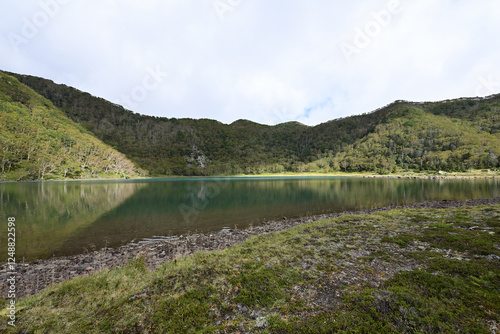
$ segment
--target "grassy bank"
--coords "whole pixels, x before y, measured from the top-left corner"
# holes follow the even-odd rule
[[[0,330],[15,333],[226,333],[329,333],[333,331],[356,332],[466,332],[489,333],[500,328],[500,204],[461,208],[396,210],[365,215],[349,215],[302,225],[286,231],[253,237],[242,244],[218,252],[201,252],[166,263],[155,271],[146,271],[143,259],[139,258],[121,268],[102,271],[48,288],[38,295],[17,301],[16,328],[8,328],[4,310]]]

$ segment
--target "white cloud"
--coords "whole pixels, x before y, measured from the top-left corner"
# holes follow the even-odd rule
[[[142,83],[150,68],[161,68],[169,76],[133,109],[137,112],[166,117],[212,118],[228,123],[241,118],[269,124],[291,120],[297,120],[307,124],[315,124],[339,117],[371,111],[397,99],[418,100],[434,100],[475,95],[483,77],[500,81],[500,71],[496,65],[500,55],[500,45],[495,42],[500,28],[500,8],[494,0],[464,1],[450,0],[413,2],[402,0],[389,18],[374,15],[389,11],[397,0],[319,1],[278,0],[271,2],[262,0],[220,1],[233,9],[224,12],[222,21],[211,0],[191,1],[176,0],[116,1],[41,0],[22,2],[4,2],[0,18],[0,69],[46,77],[115,102]],[[341,50],[342,43],[354,44],[360,31],[369,37],[368,45],[358,49],[349,63]],[[25,24],[34,24],[38,31],[16,50],[11,47],[9,36],[16,34],[22,37]],[[482,96],[492,94],[491,90],[481,89]],[[44,11],[49,19],[43,23]]]

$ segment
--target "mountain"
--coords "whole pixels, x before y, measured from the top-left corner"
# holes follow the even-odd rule
[[[312,127],[293,122],[270,126],[258,124],[247,120],[239,120],[228,125],[213,120],[203,119],[198,120],[154,117],[136,114],[117,105],[67,86],[57,84],[49,80],[25,75],[11,74],[49,100],[76,122],[107,144],[115,148],[152,175],[207,175],[296,171],[294,172],[373,171],[384,173],[401,170],[461,170],[499,167],[500,105],[500,94],[485,98],[465,98],[447,101],[418,103],[403,101],[398,101],[370,113],[334,120]]]
[[[327,159],[323,159],[311,164],[310,168],[314,169],[314,165],[329,163],[335,170],[339,169],[352,172],[375,171],[384,174],[401,170],[426,170],[465,171],[472,169],[495,168],[499,166],[500,148],[500,133],[498,129],[499,114],[498,101],[495,108],[486,114],[483,109],[475,115],[470,107],[466,117],[453,117],[431,112],[439,109],[426,109],[414,104],[403,105],[398,112],[391,113],[389,118],[377,125],[374,131],[356,141],[334,156]],[[449,110],[457,110],[457,104]]]
[[[0,180],[40,180],[68,178],[123,177],[134,177],[145,172],[138,168],[122,154],[100,141],[90,132],[73,121],[65,114],[54,106],[52,102],[41,96],[12,76],[0,71],[0,124],[1,128],[0,137]]]

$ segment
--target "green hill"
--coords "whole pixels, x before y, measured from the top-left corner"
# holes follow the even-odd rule
[[[51,101],[71,118],[104,142],[120,151],[146,171],[154,175],[172,175],[256,174],[268,172],[297,172],[374,171],[385,173],[397,170],[449,170],[460,171],[470,168],[499,168],[498,153],[500,130],[500,94],[484,99],[479,98],[461,99],[432,103],[417,103],[398,101],[370,113],[334,120],[312,127],[293,122],[270,126],[258,124],[250,121],[240,120],[228,125],[213,120],[203,119],[197,120],[153,117],[136,114],[117,105],[70,87],[56,84],[49,80],[25,75],[11,74]]]
[[[117,177],[138,176],[141,171],[121,153],[104,144],[81,126],[70,119],[50,102],[20,82],[15,78],[0,71],[0,124],[1,128],[0,137],[0,180],[27,180],[73,178]]]
[[[240,120],[228,125],[216,121],[204,119],[197,120],[153,117],[136,114],[122,107],[67,86],[56,84],[50,80],[13,73],[19,80],[50,100],[72,119],[93,133],[104,142],[114,147],[151,174],[160,175],[170,174],[187,175],[238,174],[242,173],[253,174],[268,172],[301,171],[304,165],[326,155],[331,151],[336,152],[372,131],[380,117],[386,113],[385,109],[369,115],[351,117],[325,123],[315,127],[309,127],[296,122],[291,122],[274,126],[267,126],[244,120]]]
[[[393,113],[388,120],[378,125],[373,132],[360,139],[335,156],[331,161],[334,166],[338,166],[346,171],[377,171],[381,173],[389,173],[398,169],[407,170],[429,170],[462,171],[473,169],[494,168],[498,166],[500,154],[500,133],[493,129],[495,125],[488,123],[489,127],[481,127],[482,122],[436,115],[414,106],[409,106],[401,109],[400,113]]]

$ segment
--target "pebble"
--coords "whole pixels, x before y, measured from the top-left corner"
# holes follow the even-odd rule
[[[255,327],[259,328],[263,328],[268,326],[268,322],[266,318],[264,317],[258,317],[255,322]]]

